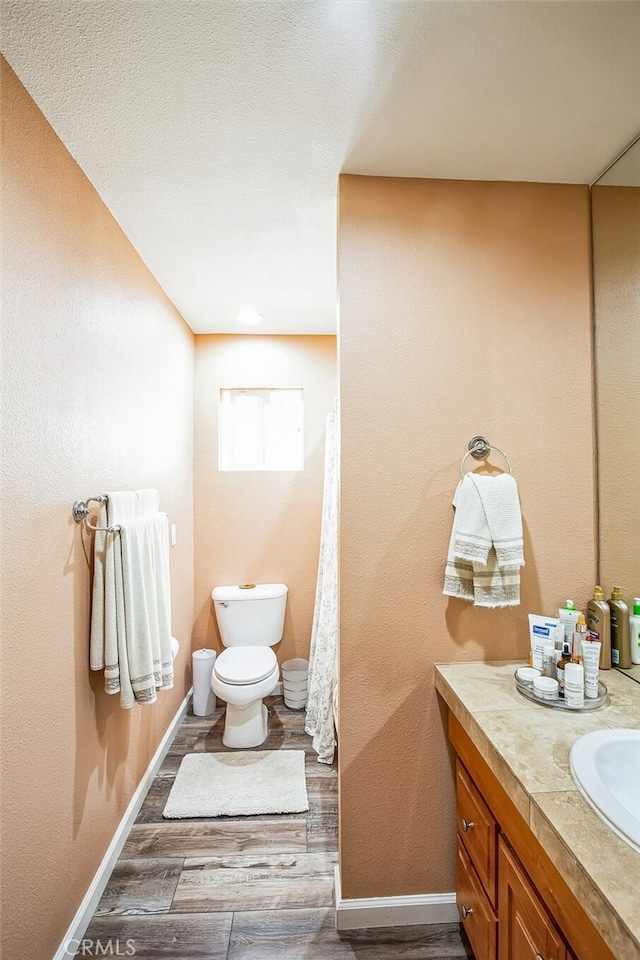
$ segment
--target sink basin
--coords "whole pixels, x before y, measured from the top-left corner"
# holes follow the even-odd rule
[[[569,758],[572,777],[583,795],[603,821],[619,836],[640,853],[640,730],[630,729],[595,730],[582,736],[572,745]]]

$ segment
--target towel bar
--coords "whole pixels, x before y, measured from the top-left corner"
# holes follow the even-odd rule
[[[100,496],[87,498],[87,501],[77,500],[73,503],[72,514],[73,518],[76,523],[83,523],[87,529],[96,532],[102,532],[115,533],[120,531],[120,526],[116,525],[104,527],[99,527],[90,523],[88,517],[90,511],[89,502],[103,503],[109,499],[105,494]]]
[[[482,436],[475,436],[468,442],[468,449],[462,459],[460,467],[460,472],[461,478],[464,477],[464,465],[467,458],[471,456],[478,460],[486,459],[490,451],[494,450],[502,455],[508,467],[509,474],[512,474],[512,468],[510,460],[504,451],[497,447],[490,444],[488,440]]]

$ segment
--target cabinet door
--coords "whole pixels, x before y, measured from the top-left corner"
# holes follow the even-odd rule
[[[498,874],[499,882],[498,907],[499,922],[498,939],[498,960],[567,960],[567,952],[564,942],[555,928],[550,917],[516,858],[500,837]]]
[[[458,759],[457,766],[457,784],[456,788],[457,824],[458,833],[483,885],[493,907],[496,907],[497,890],[496,873],[496,858],[497,824],[492,814],[462,763]]]
[[[461,841],[459,836],[457,842],[457,894],[456,899],[461,921],[473,949],[475,960],[495,960],[497,941],[497,919]]]

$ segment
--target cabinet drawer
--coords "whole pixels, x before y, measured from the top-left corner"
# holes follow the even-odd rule
[[[457,843],[457,895],[456,900],[460,919],[473,949],[475,960],[496,960],[497,940],[497,920],[496,915],[478,879],[470,860],[459,837]]]
[[[456,814],[458,834],[475,868],[493,907],[497,905],[497,878],[496,873],[497,827],[495,819],[483,800],[465,768],[458,759],[457,766]]]

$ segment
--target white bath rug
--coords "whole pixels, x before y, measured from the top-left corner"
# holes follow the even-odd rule
[[[190,753],[183,758],[163,812],[163,817],[171,819],[303,812],[309,809],[305,777],[305,752],[300,750],[277,750],[273,751],[237,751],[226,753]]]

